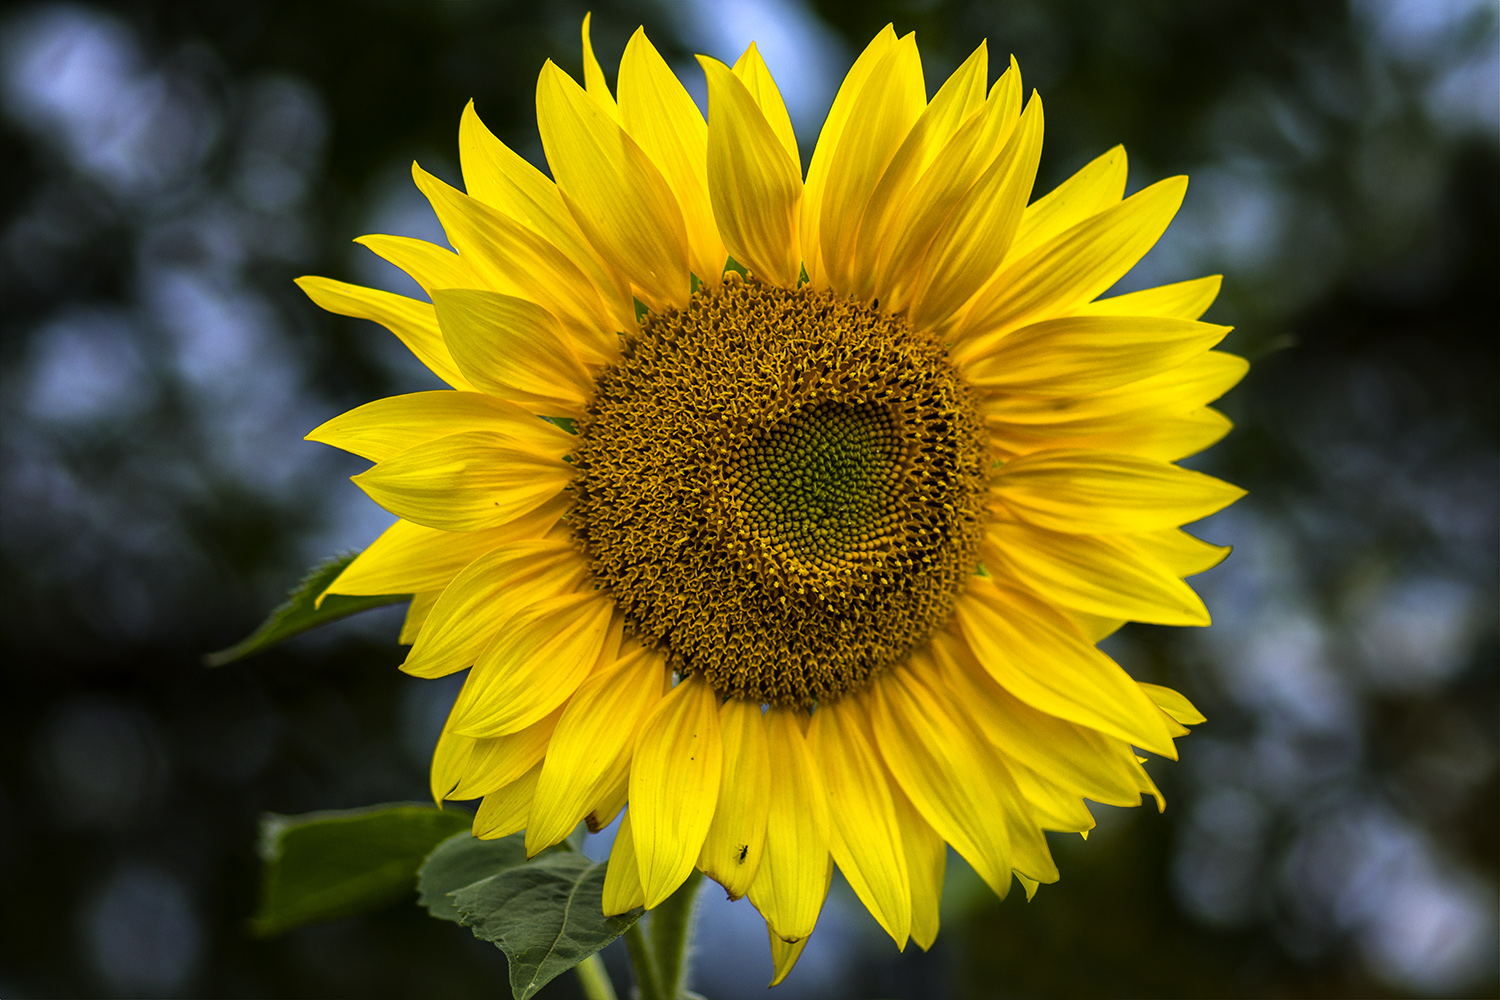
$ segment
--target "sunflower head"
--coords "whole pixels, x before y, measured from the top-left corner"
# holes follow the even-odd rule
[[[916,332],[902,319],[809,287],[782,289],[731,273],[719,288],[700,292],[687,307],[651,316],[624,342],[622,360],[600,375],[586,416],[577,426],[575,498],[568,525],[588,559],[594,580],[613,594],[630,632],[661,652],[680,676],[700,673],[723,695],[803,709],[850,693],[921,645],[952,615],[953,601],[977,568],[988,464],[982,424],[970,392],[934,337]]]
[[[1110,149],[1046,196],[1032,197],[1044,125],[1040,98],[1024,94],[1014,59],[992,85],[984,44],[929,99],[914,38],[882,30],[848,72],[805,169],[780,93],[753,45],[732,67],[700,57],[709,87],[706,119],[640,30],[627,45],[613,93],[589,45],[583,86],[548,62],[537,85],[538,120],[552,180],[494,138],[469,106],[459,129],[465,193],[414,169],[456,252],[396,236],[361,241],[417,278],[428,302],[313,277],[299,283],[323,307],[384,323],[453,389],[382,399],[331,420],[308,435],[375,461],[355,481],[399,520],[328,588],[334,594],[415,594],[401,640],[413,645],[403,669],[424,678],[469,670],[433,758],[436,799],[480,799],[476,835],[524,834],[531,853],[558,842],[581,821],[598,830],[623,812],[603,896],[608,913],[661,902],[698,867],[766,916],[780,980],[814,930],[834,863],[897,944],[934,940],[946,845],[952,845],[999,893],[1057,878],[1042,830],[1088,831],[1088,801],[1129,806],[1158,793],[1137,750],[1175,757],[1173,740],[1202,718],[1180,693],[1134,680],[1094,645],[1126,620],[1203,626],[1208,614],[1185,580],[1225,554],[1179,528],[1234,501],[1241,491],[1173,463],[1222,437],[1229,423],[1208,405],[1244,375],[1244,361],[1212,349],[1227,330],[1198,321],[1218,290],[1216,277],[1101,298],[1160,237],[1184,195],[1180,177],[1124,197],[1126,156]]]

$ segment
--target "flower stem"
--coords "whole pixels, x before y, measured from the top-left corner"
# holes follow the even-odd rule
[[[617,1000],[617,996],[600,955],[595,953],[574,968],[583,994],[586,1000]]]
[[[648,947],[638,920],[627,929],[624,935],[636,980],[637,992],[637,1000],[664,1000],[655,967],[655,962]]]
[[[694,869],[684,884],[651,912],[651,937],[662,994],[666,1000],[678,1000],[685,987],[688,949],[695,896],[704,876]]]

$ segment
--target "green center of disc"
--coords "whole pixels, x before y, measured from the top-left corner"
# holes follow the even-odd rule
[[[903,452],[894,419],[880,404],[823,402],[795,412],[768,429],[743,459],[744,508],[747,521],[770,546],[784,547],[804,559],[829,565],[847,562],[847,557],[867,548],[878,534],[887,511],[886,497],[900,472]]]

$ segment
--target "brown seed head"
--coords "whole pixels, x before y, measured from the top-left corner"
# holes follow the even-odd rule
[[[787,706],[807,707],[861,688],[873,674],[903,659],[948,619],[956,596],[976,570],[989,457],[972,396],[941,345],[899,319],[824,292],[779,289],[730,275],[721,288],[696,292],[687,308],[651,316],[625,344],[623,359],[600,377],[587,416],[580,422],[572,531],[590,562],[597,585],[610,589],[636,636],[666,653],[679,673],[703,673],[723,695]]]

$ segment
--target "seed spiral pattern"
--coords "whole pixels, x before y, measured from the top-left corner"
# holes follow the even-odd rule
[[[871,545],[881,543],[879,528],[889,524],[894,514],[884,500],[902,475],[903,456],[897,428],[888,410],[879,405],[825,402],[796,411],[768,430],[743,454],[740,472],[732,482],[742,493],[745,524],[759,537],[777,548],[783,557],[819,565],[831,571],[855,570]]]
[[[625,343],[622,360],[599,377],[587,414],[579,423],[572,530],[600,586],[611,590],[634,635],[664,652],[681,674],[702,673],[722,695],[802,708],[857,690],[875,673],[903,659],[949,618],[955,598],[976,571],[988,462],[982,427],[969,390],[938,343],[901,320],[821,291],[777,289],[730,273],[721,288],[696,292],[686,309],[651,315]]]

